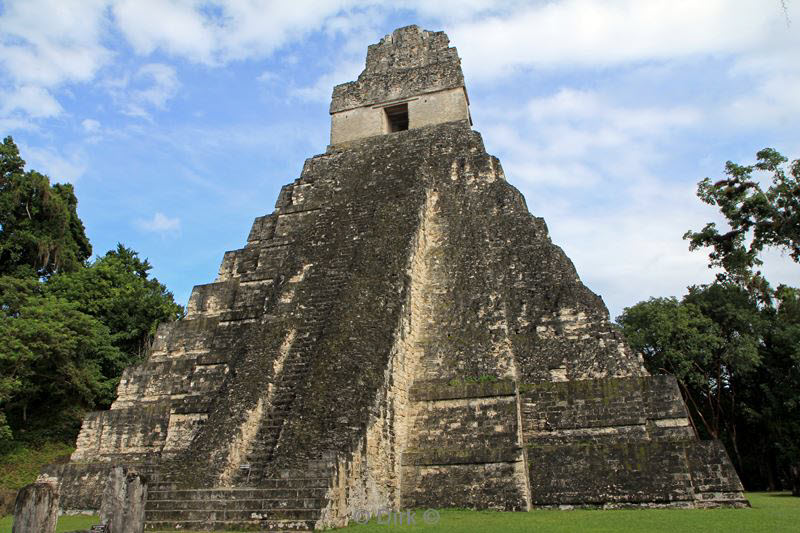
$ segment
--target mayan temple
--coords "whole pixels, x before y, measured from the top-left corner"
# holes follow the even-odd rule
[[[356,512],[383,509],[465,508],[527,511],[538,508],[747,505],[741,484],[721,443],[697,439],[674,378],[650,375],[611,323],[603,300],[584,286],[565,252],[551,242],[545,222],[529,213],[521,193],[506,182],[499,160],[486,153],[480,134],[472,130],[468,99],[459,58],[445,34],[408,25],[368,47],[366,67],[357,80],[334,87],[331,107],[331,142],[325,153],[307,159],[299,179],[283,187],[272,213],[256,218],[243,248],[225,253],[216,281],[194,287],[185,319],[161,327],[146,361],[125,371],[112,409],[87,415],[70,463],[45,469],[61,481],[61,508],[66,511],[98,509],[111,466],[122,465],[147,477],[146,529],[320,529],[346,525]]]

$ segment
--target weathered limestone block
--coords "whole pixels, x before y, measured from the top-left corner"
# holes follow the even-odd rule
[[[404,117],[405,129],[416,129],[435,124],[470,119],[469,104],[456,48],[450,48],[447,36],[441,32],[428,32],[413,25],[397,30],[369,49],[365,69],[356,81],[335,86],[331,106],[331,145],[340,147],[358,140],[396,131],[388,114],[390,108]]]
[[[524,485],[515,483],[524,469],[522,461],[515,462],[503,462],[449,465],[438,465],[415,467],[404,467],[404,474],[402,505],[409,508],[435,508],[448,507],[478,509],[489,509],[511,511],[523,511],[528,509],[526,501],[526,489]]]
[[[225,281],[202,285],[198,285],[194,287],[189,300],[187,308],[187,317],[193,317],[196,315],[215,316],[231,308],[236,297],[238,286],[237,282]]]
[[[738,506],[749,506],[743,495],[743,487],[733,466],[722,444],[718,439],[709,441],[695,442],[693,446],[687,447],[687,457],[698,507],[711,507],[723,504]]]
[[[74,512],[95,512],[100,508],[103,490],[110,471],[114,467],[110,462],[98,463],[77,463],[73,462],[66,464],[53,464],[44,466],[40,475],[58,479],[60,487],[60,500],[59,505],[62,510],[68,510]]]
[[[409,26],[396,30],[378,43],[368,48],[366,68],[356,81],[335,86],[330,112],[335,113],[361,106],[370,103],[403,98],[446,89],[465,86],[457,50],[449,46],[449,40],[445,32],[431,32],[422,30],[415,26]]]
[[[170,403],[162,401],[124,409],[116,409],[91,413],[85,418],[78,438],[76,451],[72,453],[71,461],[111,461],[121,455],[128,455],[133,460],[140,460],[159,454],[166,440],[170,413]]]
[[[143,476],[132,470],[122,467],[115,467],[110,472],[104,489],[102,504],[100,510],[100,520],[107,528],[109,533],[141,533],[144,529],[145,505],[147,497],[147,481]]]
[[[256,218],[252,226],[247,240],[248,244],[256,244],[262,241],[267,241],[273,238],[276,220],[274,215],[270,214]]]
[[[526,439],[539,442],[567,442],[574,439],[606,441],[646,439],[693,439],[694,434],[675,379],[671,376],[648,376],[639,377],[557,382],[541,382],[522,386],[524,432]]]
[[[14,508],[14,519],[12,533],[54,533],[57,525],[59,504],[59,489],[57,484],[50,482],[35,482],[24,487],[18,492]]]

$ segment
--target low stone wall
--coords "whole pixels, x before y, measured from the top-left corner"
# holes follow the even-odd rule
[[[589,442],[562,444],[528,445],[528,454],[533,506],[600,506],[618,504],[663,504],[684,502],[689,506],[694,498],[686,455],[687,442],[640,441],[636,442],[599,443]]]

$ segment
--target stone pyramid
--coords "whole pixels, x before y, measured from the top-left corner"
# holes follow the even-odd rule
[[[126,465],[150,477],[145,527],[308,529],[345,525],[357,512],[434,507],[521,510],[549,507],[590,507],[747,505],[739,480],[720,442],[698,440],[673,377],[649,375],[610,320],[602,300],[583,285],[568,257],[550,240],[545,221],[530,214],[520,192],[506,182],[499,160],[486,153],[480,134],[473,132],[460,60],[445,34],[406,26],[368,48],[366,67],[357,80],[333,88],[331,144],[325,153],[306,160],[300,179],[283,187],[272,214],[256,218],[244,248],[225,253],[217,280],[194,288],[185,319],[160,328],[147,360],[125,371],[112,409],[86,416],[71,463],[47,469],[61,480],[63,509],[98,509],[105,479],[112,465]]]

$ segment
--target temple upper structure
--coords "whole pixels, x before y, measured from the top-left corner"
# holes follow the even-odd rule
[[[359,139],[448,122],[470,120],[469,103],[457,49],[449,46],[449,40],[445,32],[430,32],[413,25],[398,29],[386,36],[377,44],[368,46],[366,66],[356,81],[340,84],[334,88],[331,106],[331,146],[337,146]]]

